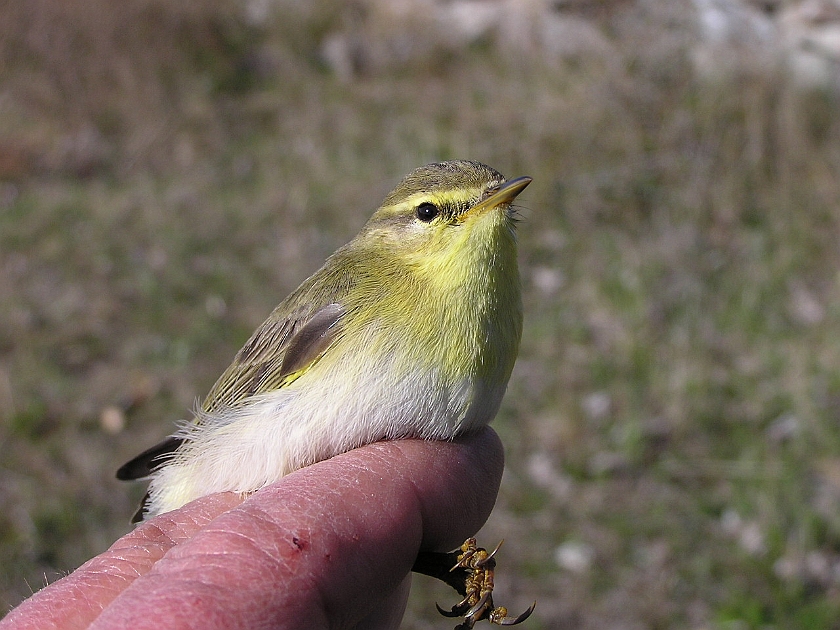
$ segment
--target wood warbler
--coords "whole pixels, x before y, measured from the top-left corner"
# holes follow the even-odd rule
[[[417,168],[400,182],[353,240],[338,250],[275,309],[242,348],[197,409],[193,421],[183,424],[173,435],[120,467],[118,479],[151,478],[148,493],[134,521],[170,511],[204,495],[222,491],[250,493],[301,467],[378,440],[412,437],[447,440],[490,423],[499,408],[518,351],[522,321],[513,200],[532,180],[526,176],[507,181],[498,171],[475,161],[448,161]]]

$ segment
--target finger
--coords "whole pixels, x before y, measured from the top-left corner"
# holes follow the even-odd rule
[[[492,509],[502,472],[501,444],[491,430],[452,442],[401,441],[376,443],[303,469],[253,495],[241,505],[214,520],[190,540],[170,550],[147,574],[134,581],[100,616],[93,628],[204,628],[259,627],[269,624],[275,628],[352,628],[384,606],[391,605],[421,546],[427,549],[452,547],[480,527]]]
[[[354,625],[352,630],[396,630],[400,627],[407,603],[411,585],[412,577],[410,573],[403,580],[393,594],[373,610],[371,614],[364,618]]]
[[[156,562],[175,546],[187,540],[214,518],[242,501],[236,494],[224,493],[203,498],[178,511],[143,524],[117,541],[105,552],[87,562],[69,575],[39,591],[12,611],[2,621],[3,630],[86,628],[112,600],[139,577],[147,573]]]

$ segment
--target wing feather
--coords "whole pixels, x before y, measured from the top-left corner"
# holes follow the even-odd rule
[[[349,286],[347,282],[338,281],[325,267],[279,305],[245,344],[208,394],[201,407],[204,412],[237,406],[249,397],[287,386],[328,351],[335,339],[341,335],[346,311],[343,298]],[[342,289],[338,294],[329,295],[320,288],[339,285]],[[315,296],[327,294],[319,300]]]
[[[330,346],[343,330],[342,321],[346,311],[342,303],[350,284],[345,270],[337,277],[331,266],[325,265],[277,307],[245,344],[205,398],[200,410],[206,413],[238,405],[251,396],[271,391],[287,385],[302,374],[328,351]],[[117,473],[119,479],[137,479],[149,476],[171,459],[186,438],[175,434],[143,452],[122,466]],[[202,419],[198,413],[194,421],[199,423]],[[323,289],[333,287],[332,295]]]

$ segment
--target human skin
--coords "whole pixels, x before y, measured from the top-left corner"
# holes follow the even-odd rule
[[[297,629],[398,628],[410,585],[410,569],[419,551],[451,550],[476,531],[490,515],[499,487],[503,466],[503,450],[495,431],[487,429],[451,442],[400,440],[368,445],[295,472],[244,499],[233,493],[214,494],[145,522],[77,570],[27,599],[0,622],[0,630],[22,629],[199,628],[203,630],[248,628]]]

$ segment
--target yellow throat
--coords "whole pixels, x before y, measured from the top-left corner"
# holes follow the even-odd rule
[[[522,314],[512,201],[531,181],[527,176],[507,181],[498,171],[474,161],[450,161],[419,167],[403,179],[352,241],[337,251],[274,310],[243,347],[206,397],[192,422],[157,447],[151,448],[120,469],[119,478],[152,477],[146,515],[168,511],[204,494],[226,490],[251,492],[298,468],[370,442],[405,437],[449,439],[489,423],[496,414],[514,364],[521,336]]]

